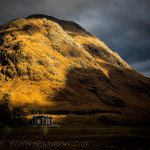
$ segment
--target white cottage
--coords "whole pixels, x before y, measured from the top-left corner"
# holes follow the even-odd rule
[[[44,116],[33,116],[33,117],[32,121],[33,125],[49,125],[53,124],[53,118],[52,117]]]

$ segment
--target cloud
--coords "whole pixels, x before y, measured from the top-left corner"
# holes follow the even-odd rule
[[[149,17],[150,13],[150,0],[12,0],[0,0],[0,23],[1,25],[15,18],[21,18],[29,16],[29,15],[39,13],[49,15],[60,19],[71,20],[77,22],[87,30],[95,35],[107,44],[112,50],[117,52],[122,58],[130,64],[138,64],[133,66],[133,68],[138,71],[142,72],[138,67],[142,62],[146,62],[150,60],[150,21]],[[150,68],[148,66],[145,71],[150,72]]]
[[[84,10],[89,8],[95,6],[96,2],[98,2],[98,0],[92,0],[94,1],[88,0],[12,0],[1,0],[0,3],[0,15],[6,18],[4,19],[6,20],[0,20],[0,24],[2,24],[5,22],[3,21],[8,21],[11,19],[22,17],[25,17],[32,14],[40,13],[52,16],[57,17],[61,19],[71,19],[71,16],[78,15],[76,14],[81,15]]]
[[[141,73],[148,77],[150,77],[150,60],[146,60],[148,61],[140,62],[132,64],[130,65],[134,68],[136,68],[136,71]]]

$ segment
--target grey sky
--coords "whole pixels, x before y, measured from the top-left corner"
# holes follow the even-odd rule
[[[44,14],[52,16],[60,19],[71,20],[77,22],[87,30],[95,35],[107,44],[109,48],[115,51],[137,71],[145,75],[150,77],[150,15],[150,0],[0,0],[0,25],[4,24],[13,19],[26,17],[32,14]]]

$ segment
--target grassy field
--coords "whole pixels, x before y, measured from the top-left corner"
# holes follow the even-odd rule
[[[59,149],[72,150],[81,149],[86,150],[84,149],[95,150],[150,150],[150,129],[147,127],[134,127],[120,126],[116,126],[106,127],[106,125],[89,123],[90,124],[76,123],[63,123],[61,124],[56,124],[50,127],[45,127],[27,126],[19,127],[13,126],[15,127],[6,126],[1,130],[0,139],[0,148],[5,150],[10,149],[15,149],[13,150],[22,149],[20,150],[29,149],[37,150],[44,149],[48,150],[52,149],[55,150]]]

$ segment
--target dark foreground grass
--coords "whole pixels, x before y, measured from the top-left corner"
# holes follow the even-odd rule
[[[9,150],[13,149],[14,150],[23,150],[27,149],[39,150],[43,149],[47,150],[83,150],[87,149],[92,150],[150,150],[150,129],[147,127],[135,127],[115,126],[107,127],[97,124],[90,124],[86,125],[82,124],[61,124],[60,126],[48,127],[34,127],[30,126],[26,127],[5,127],[1,129],[0,140],[0,149],[5,150]]]

